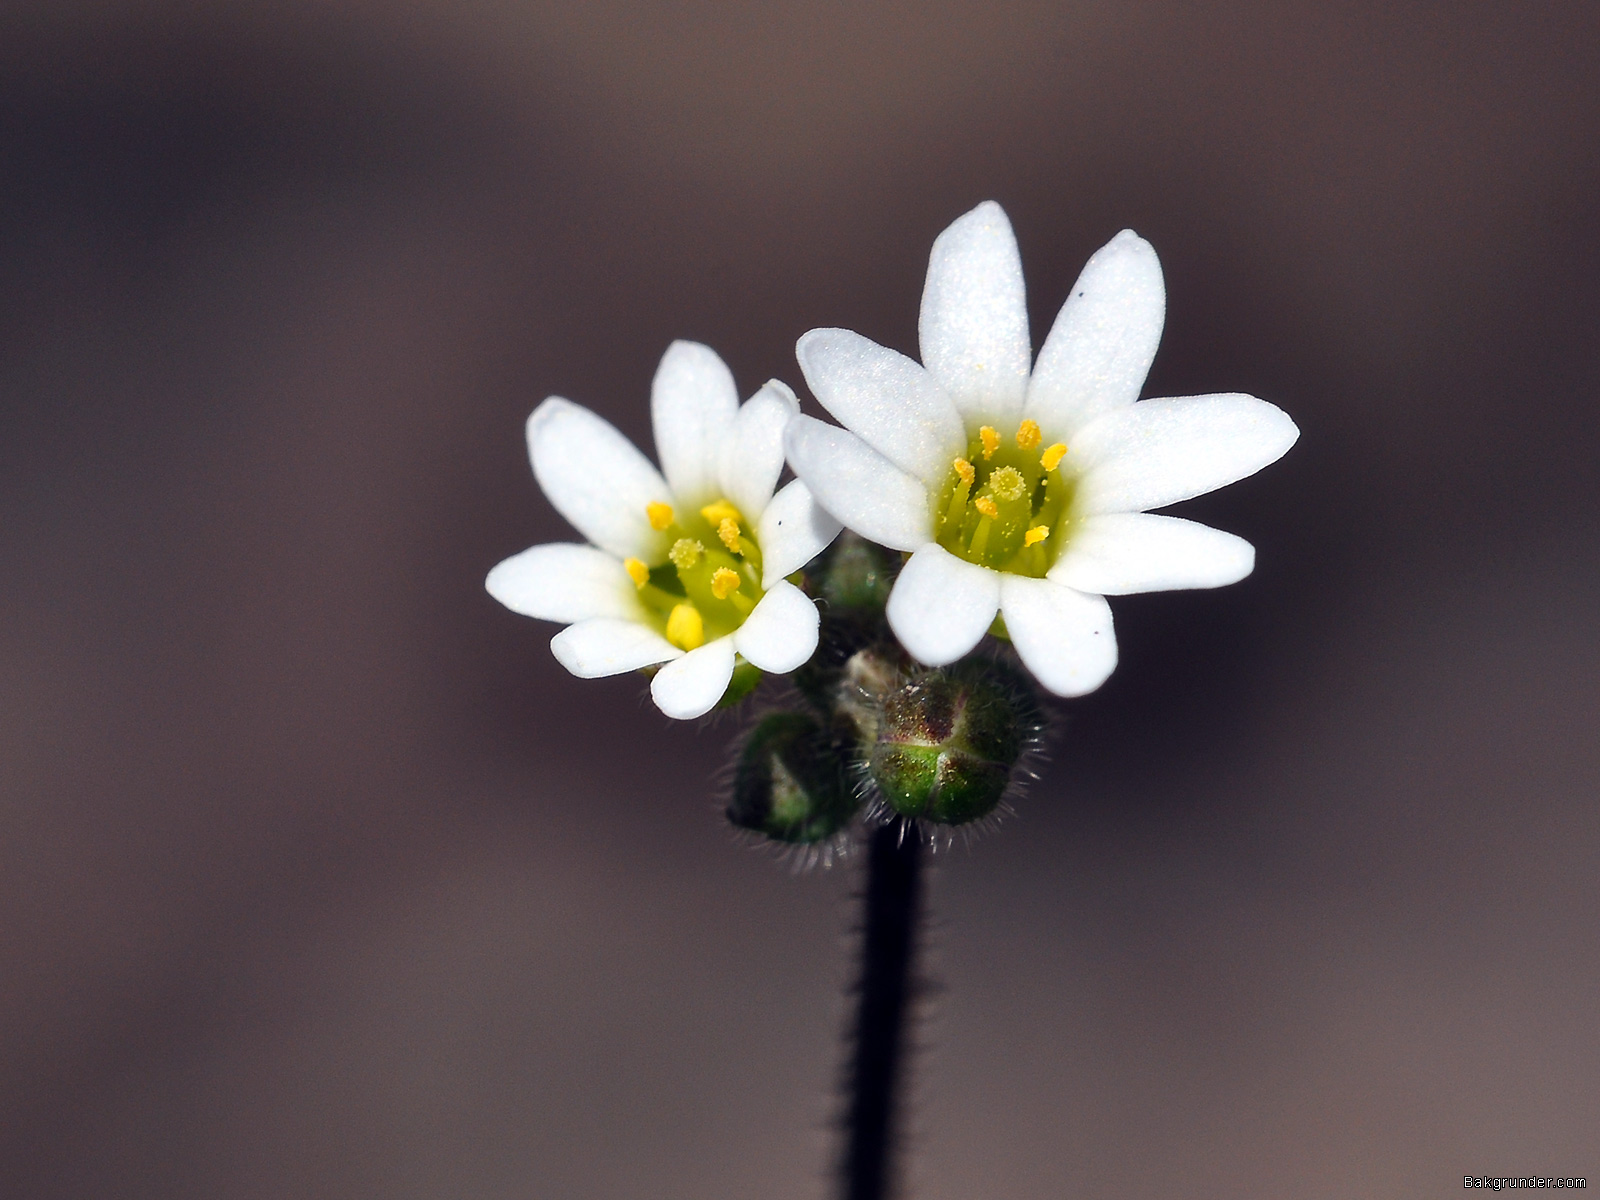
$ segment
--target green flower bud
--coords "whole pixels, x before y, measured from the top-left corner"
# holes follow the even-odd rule
[[[732,824],[781,842],[807,844],[825,840],[847,825],[862,804],[852,784],[846,767],[847,756],[814,716],[797,712],[779,712],[766,716],[749,735],[735,769],[733,797],[725,813]]]
[[[888,806],[896,813],[956,826],[979,819],[995,810],[1008,786],[1015,766],[1042,730],[1041,712],[1029,680],[1002,663],[982,660],[965,662],[950,670],[922,673],[884,699],[877,736],[870,753],[870,773]]]
[[[859,611],[876,615],[883,611],[899,567],[898,556],[846,530],[829,548],[815,568],[814,576],[819,597],[836,611]]]
[[[850,686],[849,665],[863,650],[881,659],[887,653],[904,662],[903,655],[885,620],[884,606],[900,565],[899,557],[846,531],[805,572],[805,588],[817,599],[821,621],[818,646],[811,659],[790,677],[800,693],[823,713],[833,713],[841,685]]]

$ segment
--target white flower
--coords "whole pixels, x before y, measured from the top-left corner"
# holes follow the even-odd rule
[[[1288,415],[1264,401],[1237,393],[1135,402],[1156,350],[1164,318],[1164,288],[1153,247],[1127,230],[1090,258],[1033,364],[1019,253],[1009,222],[999,205],[988,201],[954,222],[933,244],[918,325],[923,365],[847,330],[814,329],[797,344],[799,363],[817,399],[846,429],[800,416],[785,435],[789,462],[823,507],[863,537],[911,554],[888,601],[887,618],[906,650],[927,665],[949,664],[974,648],[1000,612],[1006,632],[1027,667],[1052,693],[1074,697],[1098,688],[1116,665],[1116,647],[1106,595],[1219,586],[1248,575],[1255,551],[1242,539],[1187,520],[1147,513],[1245,478],[1283,455],[1299,435]]]
[[[612,424],[559,396],[546,399],[527,420],[527,439],[534,475],[555,508],[591,543],[538,545],[498,564],[485,579],[489,593],[515,612],[568,625],[551,642],[555,656],[572,674],[589,679],[665,664],[654,676],[650,691],[659,708],[671,718],[692,719],[710,711],[727,692],[739,658],[766,672],[790,672],[808,660],[817,645],[819,618],[811,599],[784,579],[830,543],[840,526],[815,504],[806,486],[797,480],[773,494],[783,465],[783,430],[799,409],[794,394],[773,380],[741,407],[731,373],[715,353],[703,345],[679,341],[668,349],[653,380],[650,410],[664,477]]]

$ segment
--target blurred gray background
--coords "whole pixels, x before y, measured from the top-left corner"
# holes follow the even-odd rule
[[[550,627],[508,614],[481,591],[487,567],[533,542],[570,536],[530,479],[521,421],[548,392],[590,404],[646,445],[649,377],[673,337],[713,344],[748,394],[771,374],[800,385],[792,342],[812,325],[843,325],[910,352],[931,238],[980,199],[1004,203],[1021,241],[1037,341],[1087,256],[1125,225],[1153,240],[1167,269],[1169,327],[1146,394],[1249,390],[1288,409],[1304,436],[1282,464],[1183,510],[1252,539],[1260,567],[1235,588],[1116,601],[1122,665],[1103,691],[1066,707],[1053,761],[1015,820],[937,867],[928,969],[944,989],[920,1025],[908,1194],[946,1198],[1446,1196],[1468,1172],[1599,1175],[1600,475],[1596,468],[1600,8],[1591,3],[908,3],[92,2],[15,0],[0,9],[0,1185],[5,1197],[824,1197],[855,886],[852,866],[798,876],[726,833],[713,786],[738,723],[675,727],[648,705],[641,680],[573,681],[549,657]]]

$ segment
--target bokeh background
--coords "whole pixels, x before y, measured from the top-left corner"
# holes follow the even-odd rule
[[[595,407],[646,446],[649,377],[675,336],[716,346],[747,393],[773,374],[799,385],[792,342],[812,325],[843,325],[910,352],[930,240],[980,199],[1002,201],[1020,236],[1037,341],[1086,257],[1124,225],[1152,239],[1166,265],[1169,327],[1146,394],[1247,390],[1286,407],[1304,433],[1286,460],[1185,510],[1255,541],[1259,569],[1239,587],[1116,602],[1123,665],[1099,693],[1065,707],[1053,761],[1014,821],[938,861],[927,969],[942,989],[919,1025],[907,1194],[944,1198],[1446,1196],[1467,1173],[1599,1175],[1600,853],[1600,338],[1600,6],[1579,2],[882,3],[184,2],[11,0],[0,17],[0,1194],[19,1197],[820,1197],[828,1194],[855,877],[851,865],[797,876],[727,834],[712,786],[738,724],[674,727],[646,703],[639,679],[575,682],[548,655],[550,628],[500,610],[480,588],[487,567],[533,542],[568,537],[527,471],[521,421],[552,391]]]

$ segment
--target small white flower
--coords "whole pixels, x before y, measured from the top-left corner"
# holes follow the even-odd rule
[[[789,462],[823,507],[863,537],[911,554],[888,601],[887,618],[906,650],[927,665],[946,665],[973,649],[1000,614],[1021,659],[1046,688],[1064,697],[1098,688],[1116,665],[1116,647],[1106,595],[1219,586],[1244,578],[1253,567],[1254,548],[1238,537],[1186,520],[1147,513],[1246,477],[1282,456],[1299,435],[1290,417],[1265,401],[1236,393],[1136,402],[1156,349],[1164,318],[1164,288],[1155,250],[1131,231],[1123,231],[1089,260],[1033,363],[1020,259],[1009,221],[1000,206],[988,201],[954,222],[933,244],[918,325],[923,365],[847,330],[814,329],[797,344],[799,365],[818,400],[846,429],[799,416],[785,435]]]
[[[655,439],[665,478],[618,430],[597,415],[565,399],[551,396],[532,413],[525,429],[534,476],[555,508],[591,543],[538,545],[498,564],[485,579],[488,593],[515,612],[568,625],[552,641],[552,653],[572,674],[589,679],[664,664],[651,681],[652,697],[665,715],[682,720],[702,716],[725,695],[739,658],[764,672],[790,672],[809,659],[818,642],[819,618],[813,602],[785,579],[827,546],[840,529],[798,479],[773,494],[783,466],[783,430],[799,409],[792,391],[772,380],[741,407],[732,376],[717,354],[703,345],[679,341],[668,349],[653,380],[651,406]]]

